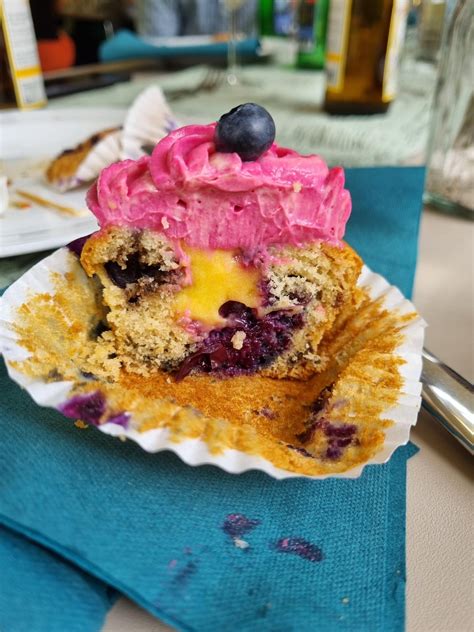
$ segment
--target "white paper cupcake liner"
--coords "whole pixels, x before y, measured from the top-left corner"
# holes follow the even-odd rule
[[[396,448],[408,442],[411,428],[416,422],[421,402],[421,356],[425,322],[418,316],[408,321],[402,330],[403,340],[393,353],[406,361],[400,368],[403,384],[395,406],[383,412],[383,418],[395,422],[385,430],[385,441],[380,450],[366,462],[342,473],[329,473],[322,475],[310,476],[281,469],[265,458],[233,449],[226,449],[218,454],[212,453],[203,439],[184,439],[178,443],[171,440],[169,431],[163,427],[140,432],[130,424],[124,427],[118,423],[104,423],[97,428],[108,435],[130,438],[148,452],[171,450],[189,465],[213,464],[234,475],[249,470],[260,470],[278,479],[300,476],[317,479],[333,478],[358,478],[366,465],[376,465],[386,463]],[[55,291],[51,279],[52,272],[63,275],[78,264],[66,247],[62,248],[40,262],[32,268],[6,291],[0,302],[0,351],[4,354],[9,376],[25,389],[38,405],[60,409],[68,402],[74,381],[50,382],[32,378],[13,367],[12,363],[27,359],[30,353],[22,347],[14,327],[18,308],[35,294]],[[393,310],[400,314],[410,314],[416,311],[411,302],[405,299],[398,289],[389,285],[387,281],[364,266],[358,284],[367,289],[371,298],[382,300],[384,309]],[[82,282],[89,283],[84,274]]]
[[[76,175],[79,182],[87,183],[97,178],[103,168],[112,164],[120,159],[121,151],[121,140],[122,130],[119,129],[108,134],[97,143],[89,153],[83,162],[79,166]]]
[[[135,100],[128,112],[124,123],[121,141],[121,159],[137,159],[147,153],[143,147],[153,146],[162,138],[179,126],[171,111],[160,88],[156,86],[150,86],[141,93]]]

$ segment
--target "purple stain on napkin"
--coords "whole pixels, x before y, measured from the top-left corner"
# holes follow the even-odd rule
[[[99,390],[85,395],[78,395],[73,397],[63,404],[59,406],[59,410],[68,417],[81,419],[83,421],[98,426],[105,411],[105,399],[103,394]]]
[[[230,537],[234,540],[240,538],[251,531],[261,523],[259,519],[250,519],[241,514],[228,514],[221,528]]]
[[[197,563],[193,561],[188,561],[182,569],[179,570],[173,578],[172,583],[175,587],[183,588],[191,577],[197,572],[198,568]]]
[[[322,550],[318,547],[305,539],[298,537],[288,537],[286,538],[282,538],[275,543],[272,548],[274,548],[279,552],[295,554],[304,559],[313,562],[320,562],[323,558]]]

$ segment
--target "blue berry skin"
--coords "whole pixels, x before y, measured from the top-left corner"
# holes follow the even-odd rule
[[[245,103],[234,108],[220,118],[217,124],[215,132],[215,143],[217,151],[227,153],[236,152],[244,162],[255,160],[271,147],[275,137],[275,124],[273,119],[266,109],[255,103]]]

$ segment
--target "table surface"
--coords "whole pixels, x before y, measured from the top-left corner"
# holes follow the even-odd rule
[[[411,438],[421,451],[408,461],[407,502],[407,593],[406,632],[467,632],[474,629],[472,606],[473,557],[472,538],[473,495],[472,490],[472,459],[464,448],[431,417],[422,411]],[[414,302],[429,324],[425,346],[472,382],[474,377],[474,356],[472,344],[474,329],[473,315],[474,293],[474,223],[425,210],[422,217],[419,260],[415,283]],[[171,629],[122,597],[108,614],[103,632],[163,632]]]

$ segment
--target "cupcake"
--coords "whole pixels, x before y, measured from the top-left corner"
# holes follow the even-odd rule
[[[53,253],[7,290],[1,302],[0,345],[11,375],[42,405],[53,406],[66,415],[109,434],[131,439],[148,451],[173,450],[188,464],[212,463],[233,473],[257,468],[279,478],[297,475],[316,477],[359,475],[366,463],[384,463],[398,446],[407,442],[420,405],[420,374],[424,324],[411,303],[381,277],[371,272],[342,238],[352,205],[341,168],[329,169],[318,155],[302,155],[274,144],[275,126],[268,112],[255,104],[245,104],[224,115],[217,124],[189,126],[174,130],[156,144],[151,155],[116,163],[103,169],[87,196],[89,207],[98,219],[101,230]]]
[[[162,371],[179,381],[190,375],[208,374],[222,379],[255,374],[275,378],[306,379],[328,367],[327,341],[338,332],[362,298],[356,285],[362,265],[360,258],[342,239],[351,208],[349,191],[345,190],[342,168],[329,169],[318,155],[304,156],[274,143],[275,125],[268,111],[255,104],[243,104],[221,117],[218,123],[185,126],[171,132],[155,146],[151,156],[119,162],[104,169],[87,195],[88,206],[97,218],[101,229],[86,241],[80,261],[88,276],[96,278],[105,312],[104,332],[98,340],[105,358],[113,355],[125,371],[146,376]]]

